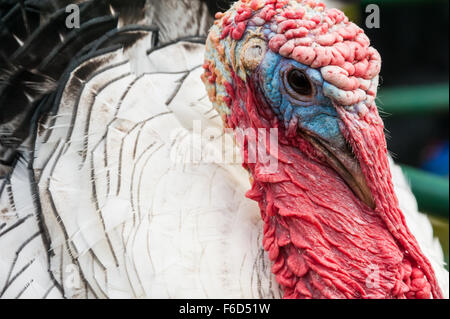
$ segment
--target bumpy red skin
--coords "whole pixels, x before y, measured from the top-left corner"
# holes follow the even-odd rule
[[[299,137],[287,138],[281,125],[279,154],[271,154],[279,160],[279,171],[271,175],[259,174],[264,163],[244,163],[253,176],[253,185],[247,196],[259,203],[262,218],[265,222],[263,245],[274,263],[272,268],[277,280],[284,289],[286,298],[430,298],[431,286],[418,266],[415,257],[426,266],[421,268],[431,270],[431,266],[423,258],[412,235],[407,230],[402,214],[398,209],[388,171],[388,165],[366,173],[373,174],[380,168],[380,174],[373,176],[371,186],[375,188],[374,194],[380,207],[392,202],[395,206],[372,210],[359,200],[334,170],[321,160],[313,147]],[[234,76],[234,87],[228,86],[232,114],[228,119],[227,125],[233,128],[264,128],[268,129],[279,126],[271,118],[263,115],[270,112],[253,92],[252,85]],[[409,241],[403,245],[392,235],[394,231],[387,228],[383,216],[386,212],[395,215],[399,230],[408,232],[404,237]],[[384,135],[378,134],[367,147],[367,152],[361,156],[384,156],[385,148],[376,146],[384,143]],[[241,100],[246,101],[246,112],[238,105]],[[270,152],[270,142],[266,141],[266,151]],[[407,244],[410,248],[411,254],[404,253]],[[249,148],[244,146],[244,159]],[[257,142],[249,140],[250,145]]]
[[[372,209],[361,202],[336,172],[327,165],[322,155],[310,144],[298,136],[289,134],[273,113],[255,85],[256,81],[249,76],[246,82],[231,69],[232,83],[223,83],[227,92],[225,101],[232,114],[225,117],[226,125],[232,128],[279,128],[280,134],[278,153],[272,155],[278,159],[279,172],[269,175],[260,173],[265,163],[249,163],[245,160],[249,145],[256,145],[256,140],[243,142],[244,164],[253,177],[253,185],[247,196],[259,203],[262,217],[265,223],[263,245],[273,263],[272,271],[285,292],[284,298],[431,298],[443,298],[430,264],[421,251],[414,237],[409,231],[395,195],[391,177],[383,128],[375,103],[368,103],[364,112],[349,112],[340,105],[335,105],[343,124],[341,130],[347,140],[352,146],[376,203],[376,208]],[[302,63],[319,67],[330,65],[338,66],[348,71],[345,77],[329,76],[329,82],[348,91],[358,92],[351,75],[369,79],[379,72],[379,60],[366,43],[359,57],[346,57],[343,63],[317,57]],[[249,0],[232,23],[225,19],[222,37],[230,36],[237,41],[244,35],[247,20],[253,16],[247,8],[261,9],[261,1]],[[270,20],[275,16],[274,9],[283,8],[288,1],[267,0],[259,14]],[[205,81],[214,82],[216,78],[214,68],[210,62],[205,64]],[[284,13],[288,18],[295,19],[304,16],[301,11]],[[283,46],[278,43],[269,43],[270,49],[278,53]],[[344,66],[348,61],[356,70],[348,70]],[[349,99],[342,99],[353,104],[355,98],[350,94]],[[264,147],[270,152],[268,140]],[[245,102],[245,111],[240,105]],[[370,89],[366,88],[367,94],[371,94]],[[296,60],[303,59],[297,55]]]

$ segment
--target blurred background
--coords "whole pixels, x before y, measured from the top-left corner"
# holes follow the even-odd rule
[[[419,203],[420,210],[428,215],[441,242],[448,262],[449,250],[449,77],[449,0],[366,0],[360,1],[324,0],[329,7],[337,7],[344,11],[349,18],[363,28],[375,47],[381,54],[383,61],[379,94],[377,103],[385,123],[389,149],[396,162],[401,164]],[[366,13],[366,7],[371,4],[376,4],[380,10],[380,28],[367,28],[365,22],[370,13]],[[209,8],[212,12],[227,10],[234,0],[207,0]]]

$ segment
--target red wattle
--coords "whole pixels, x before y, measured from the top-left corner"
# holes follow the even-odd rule
[[[379,116],[376,104],[370,106],[370,113],[366,120],[360,120],[357,114],[347,112],[342,108],[337,107],[338,112],[345,126],[342,129],[348,141],[352,144],[354,152],[358,159],[369,186],[376,202],[376,207],[375,211],[381,216],[386,226],[402,248],[406,257],[417,270],[423,272],[430,286],[434,298],[442,298],[442,293],[438,284],[433,270],[429,262],[422,252],[416,240],[407,227],[404,216],[399,207],[398,199],[395,194],[388,160],[386,140],[383,132],[384,126]]]
[[[278,171],[264,175],[265,164],[257,158],[256,163],[247,161],[249,149],[255,146],[258,139],[258,128],[270,129],[278,125],[273,114],[268,116],[271,112],[257,97],[251,83],[245,83],[233,73],[234,85],[225,85],[229,96],[228,105],[232,111],[226,122],[229,127],[245,130],[254,128],[256,133],[254,138],[250,136],[241,144],[244,156],[244,167],[248,169],[252,176],[253,185],[247,196],[259,203],[262,218],[265,222],[263,245],[273,263],[272,270],[279,284],[284,288],[284,298],[428,298],[431,291],[436,299],[442,296],[431,267],[408,230],[394,194],[388,164],[385,142],[382,128],[376,126],[361,133],[355,123],[358,119],[352,119],[342,111],[341,115],[346,125],[348,137],[352,140],[365,175],[376,199],[377,207],[374,211],[360,201],[337,173],[327,165],[311,145],[297,136],[286,134],[283,127],[279,127],[279,146],[276,153],[270,150],[269,136],[259,147],[278,160]],[[245,102],[245,111],[240,107]]]

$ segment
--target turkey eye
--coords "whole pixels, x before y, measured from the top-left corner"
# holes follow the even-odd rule
[[[312,95],[313,91],[313,88],[311,82],[303,71],[297,69],[293,69],[295,70],[292,70],[288,73],[287,78],[288,83],[293,90],[298,94],[302,95],[303,96],[308,96]]]

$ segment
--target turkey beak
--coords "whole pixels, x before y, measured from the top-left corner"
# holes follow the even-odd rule
[[[368,206],[373,209],[375,208],[375,202],[360,165],[359,162],[348,145],[346,144],[340,147],[337,147],[321,138],[305,133],[302,136],[308,141],[319,151],[324,155],[329,165],[336,171],[352,190],[358,198]]]

